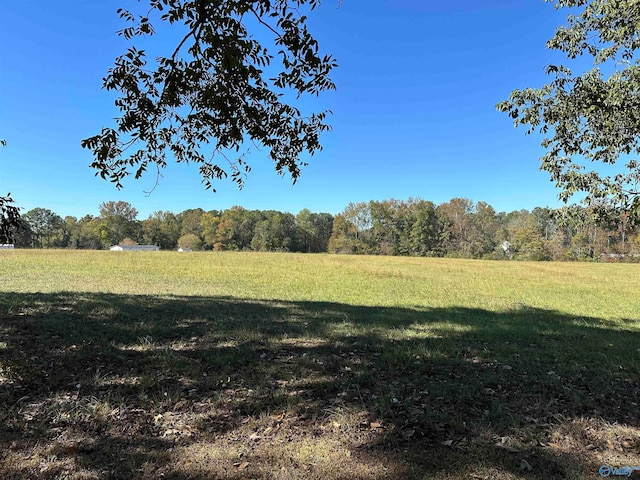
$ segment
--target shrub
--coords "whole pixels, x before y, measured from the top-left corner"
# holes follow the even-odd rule
[[[195,251],[201,251],[203,245],[202,241],[197,235],[190,233],[192,234],[186,234],[182,236],[178,239],[178,244],[179,248],[189,248]]]

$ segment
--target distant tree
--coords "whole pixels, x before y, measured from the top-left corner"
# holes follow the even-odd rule
[[[234,230],[231,220],[221,220],[218,225],[213,246],[214,249],[218,251],[238,250],[238,246],[234,239]]]
[[[395,255],[399,253],[408,254],[409,247],[405,248],[405,242],[400,241],[404,233],[408,234],[406,216],[407,212],[406,205],[402,202],[392,199],[381,201],[370,201],[368,204],[368,212],[371,224],[367,239],[371,253],[387,255]]]
[[[192,234],[202,238],[202,228],[201,221],[204,210],[200,208],[189,209],[179,213],[176,217],[180,225],[180,231],[181,235]]]
[[[72,241],[74,234],[78,227],[78,221],[76,217],[70,216],[66,216],[60,224],[59,229],[59,236],[56,240],[56,247],[67,248],[74,248]]]
[[[364,238],[369,231],[372,225],[371,213],[369,204],[362,202],[350,202],[342,213],[343,218],[355,227],[355,234],[356,240],[360,240],[364,241]]]
[[[311,252],[317,235],[318,234],[314,220],[314,215],[310,210],[305,208],[298,213],[295,218],[295,229],[296,249],[305,252]]]
[[[319,54],[318,43],[307,30],[305,6],[314,11],[321,0],[260,0],[224,1],[202,0],[147,0],[142,8],[142,16],[121,8],[120,16],[131,25],[118,32],[126,39],[155,35],[157,24],[182,25],[169,28],[183,34],[179,43],[149,62],[145,51],[132,46],[117,59],[104,80],[103,87],[121,94],[115,103],[121,112],[116,128],[105,128],[98,134],[82,141],[82,146],[91,150],[94,156],[92,166],[101,176],[121,186],[121,180],[133,169],[137,179],[150,167],[158,171],[166,166],[168,154],[178,162],[198,164],[205,187],[210,188],[213,181],[230,175],[241,187],[249,166],[243,156],[229,158],[250,142],[265,147],[278,173],[288,172],[295,183],[305,162],[300,159],[303,153],[313,154],[320,149],[319,135],[331,128],[324,122],[328,112],[306,113],[283,101],[286,93],[315,95],[335,87],[328,74],[336,65],[333,57]],[[265,34],[273,36],[273,44],[266,47],[257,38],[265,39]],[[275,67],[271,46],[277,49],[281,67]]]
[[[506,221],[506,229],[508,233],[508,241],[511,246],[510,250],[514,258],[520,260],[551,260],[552,254],[549,246],[542,235],[539,230],[539,225],[535,216],[527,210],[523,210],[510,212],[507,216]]]
[[[202,251],[203,243],[199,236],[192,233],[187,234],[183,235],[178,239],[178,248],[189,248],[195,251]]]
[[[469,257],[473,256],[471,236],[473,225],[474,204],[470,199],[464,198],[454,198],[448,202],[441,204],[437,207],[438,216],[443,225],[443,245],[448,255],[455,256]]]
[[[145,244],[159,245],[162,250],[171,250],[176,248],[178,240],[180,236],[180,228],[178,220],[174,214],[170,212],[160,211],[156,211],[150,215],[147,219],[142,222],[143,238]]]
[[[263,219],[255,224],[255,229],[251,244],[251,249],[259,251],[288,251],[292,248],[295,225],[295,218],[292,214],[273,211],[263,212]]]
[[[328,243],[328,253],[353,254],[358,253],[362,246],[361,242],[357,238],[357,231],[355,226],[341,214],[337,214],[333,220],[332,233]]]
[[[333,216],[328,213],[314,213],[312,216],[312,220],[316,234],[314,241],[311,247],[311,252],[315,253],[326,252],[328,251],[328,244],[332,233],[333,223]]]
[[[547,43],[548,48],[564,53],[570,62],[578,58],[590,57],[594,68],[581,73],[574,73],[567,65],[548,65],[545,72],[553,78],[548,84],[541,87],[513,91],[509,99],[497,105],[498,109],[509,114],[516,126],[525,126],[527,135],[538,131],[545,137],[542,143],[547,153],[541,158],[541,169],[547,171],[557,186],[562,189],[560,196],[566,202],[573,194],[582,193],[587,206],[602,207],[608,203],[637,220],[640,216],[640,163],[633,157],[640,154],[640,74],[639,39],[640,9],[636,0],[545,0],[559,7],[571,9],[565,26],[561,26]],[[599,167],[614,164],[620,161],[625,162],[625,166],[617,169]]]
[[[107,236],[106,228],[103,221],[98,217],[94,217],[90,215],[86,215],[78,220],[77,225],[71,240],[71,244],[73,248],[84,249],[100,249],[105,248],[112,244]]]
[[[52,237],[58,233],[61,228],[63,221],[61,217],[48,209],[42,208],[35,208],[24,214],[24,220],[29,226],[32,236],[34,242],[33,247],[40,248],[50,248],[52,245]]]
[[[204,212],[200,217],[200,229],[201,233],[200,237],[203,241],[204,247],[208,249],[213,249],[217,241],[218,229],[221,221],[216,212]],[[230,241],[233,241],[233,232],[231,232],[231,237]]]
[[[222,212],[218,226],[215,241],[216,249],[227,250],[242,250],[251,248],[251,243],[254,233],[254,227],[256,223],[260,218],[260,212],[254,211],[250,211],[239,206],[234,206]]]
[[[133,246],[138,245],[140,244],[136,241],[128,237],[126,237],[120,241],[119,244],[119,245],[124,246]]]
[[[406,201],[394,200],[372,201],[368,204],[371,226],[365,238],[370,253],[389,255],[437,255],[440,228],[434,204],[423,200],[410,198]]]
[[[130,203],[122,201],[110,201],[102,203],[99,207],[100,217],[101,223],[98,228],[99,232],[99,237],[105,246],[117,244],[125,237],[136,239],[140,238],[141,234],[141,226],[137,221],[138,212]]]
[[[536,220],[538,226],[538,230],[545,240],[550,240],[554,233],[557,227],[554,217],[554,213],[552,209],[548,208],[536,207],[530,212]]]
[[[473,215],[472,215],[470,239],[471,243],[471,253],[474,258],[481,258],[490,254],[497,248],[496,236],[500,228],[499,219],[493,207],[485,202],[477,202],[475,206]]]
[[[444,253],[440,245],[440,241],[442,233],[442,226],[438,218],[436,207],[432,202],[423,200],[410,200],[408,204],[407,213],[407,231],[401,237],[401,248],[407,255],[426,256],[440,256]],[[406,248],[402,247],[406,243]]]

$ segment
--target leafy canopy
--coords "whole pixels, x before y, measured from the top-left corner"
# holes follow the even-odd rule
[[[635,157],[640,153],[640,59],[637,54],[640,43],[640,2],[636,0],[545,0],[555,5],[556,9],[572,8],[566,25],[557,29],[555,35],[547,43],[548,48],[564,53],[570,62],[582,56],[590,59],[593,68],[577,75],[566,65],[550,65],[545,68],[552,81],[542,87],[513,91],[509,99],[497,105],[498,110],[510,114],[516,126],[527,126],[527,133],[541,132],[545,137],[542,143],[547,153],[541,158],[541,169],[549,172],[551,178],[562,191],[560,196],[565,202],[576,193],[584,193],[584,201],[590,205],[614,205],[625,212],[640,216],[640,164]],[[622,162],[625,168],[602,167]]]
[[[0,244],[10,243],[12,242],[16,232],[22,227],[22,222],[19,207],[16,207],[10,193],[5,196],[0,196]],[[6,146],[6,140],[0,138],[0,147]]]
[[[11,243],[17,230],[21,228],[22,224],[19,207],[16,207],[10,193],[5,196],[0,196],[0,244]]]
[[[121,113],[114,128],[103,128],[100,133],[82,141],[82,146],[93,151],[94,160],[91,165],[101,177],[114,182],[120,189],[122,179],[133,170],[137,179],[151,166],[159,171],[166,166],[168,154],[178,162],[197,164],[206,188],[211,188],[214,180],[230,177],[241,187],[250,168],[240,150],[247,140],[266,148],[279,174],[288,171],[295,183],[304,164],[300,156],[305,152],[312,155],[321,148],[318,135],[331,129],[325,122],[328,111],[304,115],[298,108],[283,101],[286,92],[315,95],[336,87],[328,75],[337,62],[330,56],[320,54],[317,41],[309,33],[302,9],[315,10],[321,0],[148,0],[148,12],[141,16],[124,9],[117,11],[129,25],[118,33],[126,39],[154,36],[158,23],[173,25],[176,32],[184,28],[186,33],[173,50],[150,61],[144,51],[133,46],[116,59],[103,82],[103,88],[120,93],[115,103]],[[279,68],[273,67],[274,54],[257,39],[249,27],[272,36],[279,63]]]

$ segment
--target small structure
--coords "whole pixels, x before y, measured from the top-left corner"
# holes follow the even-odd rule
[[[194,250],[191,248],[186,247],[182,247],[178,249],[178,252],[191,252]]]
[[[116,245],[109,247],[110,251],[158,251],[160,250],[159,246],[153,245]]]
[[[0,244],[0,249],[14,249],[14,244]]]

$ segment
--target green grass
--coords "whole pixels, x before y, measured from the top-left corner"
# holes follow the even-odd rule
[[[11,251],[0,253],[0,478],[439,478],[597,478],[600,465],[640,465],[640,271],[638,265],[486,262],[465,260],[242,253]]]

